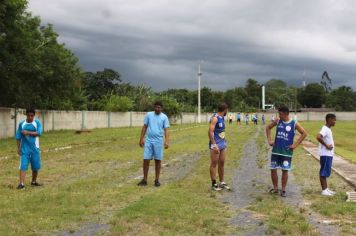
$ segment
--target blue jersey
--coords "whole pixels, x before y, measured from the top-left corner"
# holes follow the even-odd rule
[[[148,112],[145,117],[144,120],[144,125],[146,125],[147,126],[146,141],[151,142],[163,142],[164,130],[165,129],[170,127],[169,121],[167,116],[163,113],[161,113],[158,115],[154,112]]]
[[[224,117],[217,115],[219,114],[214,114],[212,117],[212,118],[215,117],[217,118],[217,123],[215,124],[214,133],[214,139],[217,145],[218,144],[219,146],[219,143],[224,142],[225,142],[225,128]],[[211,123],[211,120],[210,121]]]
[[[272,150],[272,154],[275,154],[285,156],[292,157],[293,153],[293,150],[288,147],[293,144],[294,140],[295,133],[296,121],[294,120],[288,121],[290,122],[285,122],[281,120],[278,120],[276,131],[276,133],[275,142]]]
[[[16,140],[21,140],[21,153],[24,154],[35,153],[39,153],[39,147],[40,149],[39,142],[39,136],[42,135],[42,127],[41,122],[37,119],[36,119],[31,123],[29,123],[25,120],[20,122],[16,133]],[[21,133],[24,130],[31,132],[37,132],[38,136],[34,137],[35,136],[26,136]]]

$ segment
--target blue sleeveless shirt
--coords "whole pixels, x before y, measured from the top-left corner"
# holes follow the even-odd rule
[[[217,122],[214,129],[214,139],[216,143],[217,144],[218,144],[225,141],[225,128],[224,117],[219,116],[218,114],[214,114],[212,117],[212,118],[215,117],[217,118]],[[211,144],[209,141],[209,145]],[[211,123],[211,118],[210,121]]]
[[[293,144],[295,133],[296,121],[294,120],[288,121],[290,122],[285,122],[281,120],[279,120],[277,124],[276,132],[275,143],[272,150],[272,154],[280,155],[285,156],[292,157],[293,153],[293,150],[292,150],[288,147]]]

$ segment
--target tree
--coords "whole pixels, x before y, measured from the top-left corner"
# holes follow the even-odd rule
[[[327,98],[327,105],[331,107],[335,107],[336,110],[341,111],[352,111],[356,110],[356,94],[352,89],[351,87],[345,86],[341,86],[330,93]]]
[[[247,97],[245,99],[246,102],[249,106],[258,107],[260,103],[262,95],[261,94],[261,85],[255,79],[249,78],[246,83],[245,88],[246,93]]]
[[[53,29],[53,25],[41,26],[41,21],[39,17],[33,17],[30,12],[26,12],[27,5],[27,1],[21,0],[4,0],[0,6],[0,79],[0,105],[5,106],[25,107],[32,106],[45,109],[75,109],[73,100],[81,101],[76,96],[81,94],[78,91],[81,72],[77,63],[78,60],[73,53],[66,49],[64,44],[59,44],[57,40],[58,35]]]
[[[317,83],[309,83],[305,88],[305,89],[300,90],[297,97],[300,104],[304,106],[304,107],[313,108],[320,108],[325,103],[326,99],[326,94],[325,90],[322,85],[321,85]]]
[[[330,77],[329,76],[327,71],[324,71],[321,77],[321,82],[320,82],[321,84],[324,88],[327,93],[331,91],[332,87],[331,89],[332,82]]]
[[[119,96],[112,93],[108,94],[103,97],[101,102],[103,110],[107,111],[118,112],[123,112],[130,111],[133,107],[133,102],[129,97],[123,96]]]
[[[105,96],[109,93],[113,92],[116,93],[117,91],[118,84],[121,82],[120,75],[117,71],[110,69],[106,69],[106,68],[102,71],[98,71],[94,73],[92,72],[86,72],[83,81],[82,85],[84,90],[85,90],[90,100],[99,100],[104,96]]]

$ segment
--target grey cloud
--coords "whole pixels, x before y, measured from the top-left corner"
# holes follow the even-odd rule
[[[30,9],[36,15],[40,15],[44,23],[53,23],[60,34],[60,40],[73,50],[79,58],[84,70],[94,71],[110,67],[121,72],[124,81],[136,84],[142,83],[152,86],[155,91],[172,87],[197,88],[197,64],[203,59],[203,85],[218,89],[224,89],[244,85],[246,79],[251,77],[263,82],[271,78],[280,78],[293,85],[301,85],[304,69],[307,82],[318,82],[323,71],[327,70],[334,81],[334,86],[346,85],[356,88],[355,68],[356,58],[355,24],[356,2],[351,0],[347,1],[291,1],[261,1],[245,0],[237,1],[193,0],[169,1],[147,0],[135,0],[127,1],[119,0],[88,1],[80,0],[73,1],[67,0],[50,1],[40,0],[30,0]]]

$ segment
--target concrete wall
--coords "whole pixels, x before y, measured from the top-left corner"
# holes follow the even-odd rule
[[[114,112],[92,111],[54,111],[42,110],[37,112],[36,116],[40,119],[43,125],[44,131],[59,130],[71,129],[72,130],[119,127],[141,126],[146,112]],[[13,137],[14,135],[15,127],[17,127],[19,122],[25,119],[25,110],[21,109],[17,109],[17,114],[15,118],[15,109],[11,108],[0,108],[0,138]],[[327,112],[302,112],[297,114],[297,119],[300,121],[323,121]],[[198,120],[197,114],[193,113],[182,113],[182,118],[175,119],[171,119],[171,123],[184,124],[196,123]],[[356,120],[356,112],[334,112],[336,115],[338,120],[345,121],[352,121]],[[213,113],[202,113],[201,118],[201,123],[207,123]],[[263,114],[266,116],[266,121],[270,121],[273,115],[276,117],[277,113],[257,113],[260,120]],[[236,113],[231,113],[236,121]],[[295,115],[292,112],[292,117]]]

